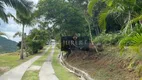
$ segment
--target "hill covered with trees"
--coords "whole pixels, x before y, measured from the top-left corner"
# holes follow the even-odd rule
[[[17,43],[13,41],[0,36],[0,53],[11,52],[13,52],[17,50]]]

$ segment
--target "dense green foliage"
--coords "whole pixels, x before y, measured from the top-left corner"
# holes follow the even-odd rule
[[[73,35],[75,33],[80,33],[82,35],[87,35],[87,33],[88,29],[84,18],[82,14],[78,8],[71,5],[70,3],[63,0],[41,0],[38,5],[38,16],[40,16],[40,17],[44,16],[45,21],[49,23],[52,23],[50,24],[54,26],[51,26],[56,29],[56,34],[59,33],[57,34],[64,35]]]
[[[141,53],[141,49],[142,45],[141,47],[142,43],[142,25],[138,24],[136,24],[134,30],[133,28],[134,31],[130,34],[129,35],[124,37],[120,42],[119,45],[122,50],[126,47],[124,46],[127,46],[132,49],[133,47],[134,49],[137,53]]]
[[[0,37],[0,53],[9,52],[15,52],[17,49],[17,43],[8,39],[4,38],[5,37]]]
[[[103,33],[98,36],[94,38],[96,39],[92,40],[96,43],[108,44],[113,45],[118,45],[119,41],[124,37],[121,33],[115,33],[111,34],[113,33],[109,33],[105,34],[107,33]]]
[[[48,35],[48,32],[46,30],[36,29],[37,28],[33,29],[30,33],[26,38],[25,43],[26,41],[27,52],[28,50],[30,54],[34,54],[38,52],[38,50],[42,49],[43,47],[46,43],[48,39],[49,39],[47,35]]]
[[[132,30],[132,23],[139,21],[141,18],[142,20],[141,13],[142,9],[139,7],[142,3],[142,1],[138,0],[131,0],[127,1],[119,0],[102,0],[102,3],[103,1],[106,5],[105,9],[101,11],[100,15],[98,16],[99,18],[98,22],[99,22],[100,27],[103,27],[101,28],[106,29],[106,18],[109,17],[107,16],[111,14],[112,17],[114,17],[116,22],[120,25],[122,25],[119,27],[125,26],[124,28],[124,32],[126,33],[130,33]],[[88,11],[90,14],[91,16],[92,14],[92,10],[95,8],[93,8],[95,4],[99,2],[101,0],[91,0],[88,7]]]

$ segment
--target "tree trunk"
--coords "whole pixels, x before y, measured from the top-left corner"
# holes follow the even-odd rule
[[[92,35],[91,28],[89,20],[90,19],[86,17],[88,16],[84,15],[84,17],[86,21],[88,26],[90,39],[91,43],[89,45],[89,49],[95,49],[98,54],[98,51],[95,45],[94,46]]]
[[[129,18],[128,22],[132,21],[131,20],[131,11],[129,11],[128,15],[129,13]],[[130,26],[130,31],[133,31],[132,24]]]
[[[24,49],[23,51],[24,45],[24,26],[23,24],[22,31],[22,37],[21,46],[21,50],[20,59],[24,59],[24,54],[23,56]]]
[[[89,31],[89,34],[90,38],[92,44],[93,42],[92,38],[91,27],[89,21],[86,17],[85,15],[85,19],[87,23]]]
[[[24,40],[24,45],[26,56],[27,58],[29,56],[28,52],[28,48],[26,47],[28,47],[25,40],[26,36],[24,33],[24,38],[23,42]]]

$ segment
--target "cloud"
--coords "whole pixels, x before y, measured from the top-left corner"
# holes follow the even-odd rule
[[[17,24],[13,19],[9,19],[9,23],[7,24],[2,21],[0,21],[1,25],[0,26],[0,31],[6,33],[8,35],[9,39],[14,40],[14,41],[19,42],[21,39],[21,37],[19,37],[13,38],[13,35],[17,32],[21,32],[22,28],[22,25]],[[25,27],[25,33],[28,34],[29,34],[29,31],[33,28],[29,27]]]

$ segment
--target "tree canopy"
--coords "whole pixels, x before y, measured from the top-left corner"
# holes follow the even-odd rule
[[[75,33],[79,33],[85,35],[88,30],[86,30],[87,28],[86,29],[86,24],[83,23],[86,23],[81,12],[80,13],[79,9],[73,6],[68,2],[63,0],[43,0],[43,1],[41,0],[38,5],[38,16],[40,16],[40,17],[44,16],[44,19],[49,22],[50,22],[53,27],[59,30],[61,35],[73,35]]]

